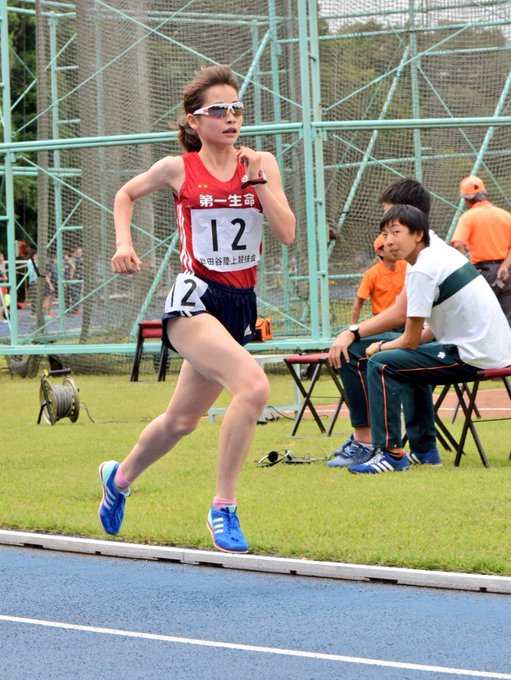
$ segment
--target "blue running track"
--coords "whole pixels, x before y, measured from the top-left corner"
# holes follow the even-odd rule
[[[438,679],[466,677],[511,679],[511,600],[508,596],[247,572],[228,569],[65,553],[0,545],[0,678],[8,680],[61,680],[139,679],[228,680],[317,680],[330,679],[383,680]]]

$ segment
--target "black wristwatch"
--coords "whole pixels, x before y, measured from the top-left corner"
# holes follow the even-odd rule
[[[243,179],[241,186],[242,190],[249,186],[261,184],[264,184],[268,182],[268,177],[264,170],[260,170],[257,179],[248,179],[247,175]]]
[[[359,342],[361,338],[359,330],[359,325],[357,324],[353,324],[349,326],[348,330],[354,334],[356,343],[357,342]]]

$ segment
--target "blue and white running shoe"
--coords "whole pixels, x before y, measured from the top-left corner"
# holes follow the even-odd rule
[[[421,465],[442,466],[442,463],[439,452],[437,448],[433,448],[425,452],[417,452],[411,451],[407,452],[406,456],[410,464]]]
[[[351,444],[355,441],[354,434],[353,432],[348,439],[338,448],[330,455],[334,456],[338,456],[343,454],[346,448],[349,448]]]
[[[212,537],[215,547],[219,550],[224,552],[241,553],[246,553],[249,549],[245,538],[241,530],[237,513],[237,507],[233,505],[226,506],[216,509],[212,505],[209,511],[207,525]]]
[[[345,443],[331,455],[335,456],[327,462],[327,467],[347,467],[351,465],[365,463],[375,455],[376,451],[373,447],[365,445],[355,440],[353,433]]]
[[[409,463],[406,455],[399,459],[394,458],[390,456],[388,451],[381,449],[368,462],[358,465],[352,465],[348,468],[349,472],[356,474],[377,474],[389,472],[400,472],[409,470]]]
[[[99,475],[103,490],[103,497],[99,509],[99,515],[102,526],[106,533],[113,535],[117,534],[121,527],[124,516],[125,508],[125,500],[130,494],[129,487],[126,491],[122,492],[115,486],[114,481],[115,474],[120,464],[115,461],[108,461],[102,463],[99,467]]]

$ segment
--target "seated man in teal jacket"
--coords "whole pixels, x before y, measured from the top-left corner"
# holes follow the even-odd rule
[[[369,460],[375,452],[371,439],[366,379],[367,360],[366,349],[375,340],[390,340],[401,335],[391,330],[405,325],[407,301],[405,288],[396,298],[396,303],[373,317],[353,325],[338,335],[329,352],[330,362],[339,372],[345,391],[353,433],[343,444],[334,451],[333,456],[327,463],[329,467],[340,468]],[[402,401],[405,418],[408,412],[416,413],[415,404],[418,399],[424,408],[417,420],[408,418],[407,434],[410,446],[409,462],[422,465],[441,465],[441,459],[436,444],[432,391],[429,385],[411,384],[402,386]],[[383,190],[378,199],[384,210],[398,204],[412,205],[428,216],[431,203],[430,193],[420,182],[411,178],[402,178],[390,184]],[[443,241],[430,230],[430,243],[432,248],[438,244],[443,245]]]
[[[474,267],[456,250],[446,244],[437,244],[431,248],[428,220],[423,212],[411,205],[395,205],[385,212],[380,225],[390,251],[411,265],[406,278],[407,311],[405,329],[402,335],[394,339],[374,341],[367,349],[367,384],[372,442],[376,452],[367,462],[349,466],[349,471],[356,474],[373,474],[408,470],[409,462],[402,447],[401,422],[401,394],[404,385],[435,385],[470,382],[481,369],[511,366],[511,330],[499,304],[489,285]],[[406,425],[419,422],[425,411],[429,411],[429,403],[422,404],[419,397],[406,416]]]

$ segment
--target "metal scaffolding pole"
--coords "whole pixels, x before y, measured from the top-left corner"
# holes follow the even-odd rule
[[[10,296],[10,333],[12,342],[17,344],[18,340],[17,289],[16,284],[16,262],[14,204],[13,167],[15,158],[13,150],[6,150],[4,158],[4,196],[5,214],[0,216],[0,221],[6,224],[8,276],[7,286]],[[0,0],[0,45],[2,112],[3,142],[7,144],[12,144],[11,96],[10,81],[8,14],[6,0]]]

